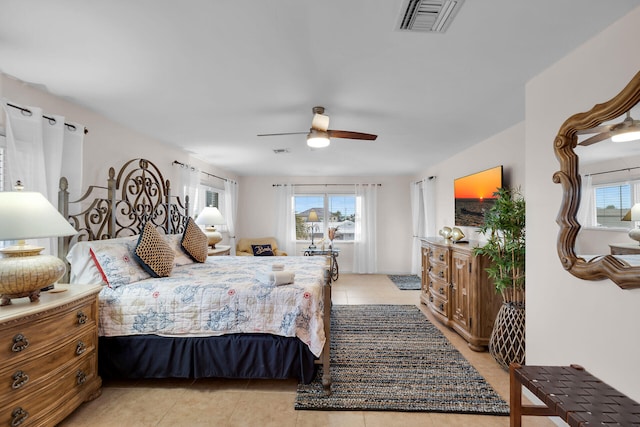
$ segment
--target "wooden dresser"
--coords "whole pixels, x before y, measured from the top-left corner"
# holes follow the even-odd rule
[[[464,243],[449,243],[440,238],[428,238],[422,240],[422,279],[421,302],[427,306],[439,321],[455,330],[467,341],[470,348],[476,351],[484,351],[488,345],[495,318],[502,304],[502,298],[496,291],[485,270],[488,265],[487,257],[475,257],[472,251],[478,242]]]
[[[30,303],[28,298],[12,299],[12,305],[0,307],[0,401],[0,426],[53,426],[61,421],[83,402],[94,399],[100,395],[102,382],[97,372],[98,316],[97,294],[102,287],[90,285],[57,285],[53,292],[42,292],[38,303]]]

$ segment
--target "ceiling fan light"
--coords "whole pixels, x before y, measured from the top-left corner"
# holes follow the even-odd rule
[[[640,140],[640,130],[629,130],[629,131],[618,133],[612,136],[611,139],[614,142],[625,142],[637,140]]]
[[[312,148],[323,148],[329,146],[330,142],[329,137],[327,133],[328,132],[318,131],[314,129],[307,135],[307,145]]]

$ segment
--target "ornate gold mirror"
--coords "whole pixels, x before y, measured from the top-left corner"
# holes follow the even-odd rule
[[[622,288],[640,288],[640,243],[627,238],[625,243],[610,242],[611,252],[600,255],[584,255],[577,250],[576,242],[582,226],[577,219],[581,201],[583,180],[579,164],[580,152],[598,146],[598,151],[611,152],[618,149],[610,138],[614,135],[640,129],[639,115],[637,105],[640,101],[640,73],[639,71],[623,90],[609,101],[596,105],[589,111],[573,115],[563,123],[554,142],[555,153],[560,163],[560,170],[554,174],[553,181],[562,185],[563,191],[563,198],[557,221],[560,227],[557,244],[557,250],[563,267],[576,277],[587,280],[599,280],[607,278],[613,281]],[[640,170],[640,161],[636,164],[622,163],[619,169],[612,168],[613,161],[609,160],[607,173],[636,169]],[[621,246],[629,246],[631,250],[623,255],[612,248]],[[640,159],[640,139],[631,142],[637,152]],[[624,159],[629,161],[632,157],[625,155]],[[637,249],[630,244],[638,244]]]

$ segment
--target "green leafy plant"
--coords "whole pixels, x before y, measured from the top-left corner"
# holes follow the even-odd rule
[[[487,244],[474,248],[474,254],[479,255],[485,255],[491,260],[491,266],[486,271],[495,284],[496,289],[501,295],[505,303],[524,305],[525,295],[525,201],[519,189],[501,188],[493,195],[497,197],[494,205],[485,214],[485,224],[479,228],[478,232],[484,234],[487,238]]]

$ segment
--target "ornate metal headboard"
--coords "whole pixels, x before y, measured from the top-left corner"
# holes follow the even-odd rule
[[[166,234],[180,233],[184,231],[189,209],[188,195],[183,203],[178,196],[171,196],[170,181],[163,178],[162,174],[156,165],[145,159],[132,159],[123,165],[117,175],[114,168],[110,168],[106,187],[91,185],[78,201],[69,202],[68,183],[66,178],[61,178],[60,183],[58,205],[63,216],[68,219],[78,232],[77,236],[59,238],[58,251],[60,258],[65,257],[71,244],[79,240],[100,240],[139,234],[146,223],[150,221]]]

